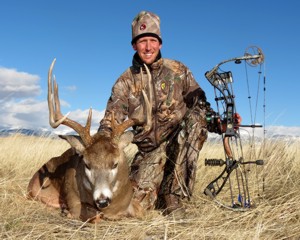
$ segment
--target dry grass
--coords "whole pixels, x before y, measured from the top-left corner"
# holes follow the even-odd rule
[[[207,142],[200,155],[197,182],[194,196],[191,201],[185,203],[188,213],[183,217],[170,216],[165,217],[156,211],[150,212],[143,220],[127,219],[115,222],[111,221],[105,221],[95,225],[68,219],[60,215],[60,211],[47,208],[43,204],[33,201],[26,200],[25,195],[28,182],[34,172],[50,157],[58,155],[70,146],[62,140],[20,136],[0,138],[0,210],[1,214],[0,225],[0,239],[139,239],[149,240],[154,239],[300,239],[300,145],[300,141],[286,142],[274,141],[266,144],[264,157],[266,161],[263,172],[259,173],[258,177],[265,177],[263,198],[257,200],[257,207],[245,212],[233,212],[219,207],[202,193],[205,186],[217,175],[221,168],[206,168],[203,163],[205,157],[221,157],[223,152],[221,146]],[[134,155],[134,148],[128,148],[128,155]],[[251,186],[259,181],[251,180]]]

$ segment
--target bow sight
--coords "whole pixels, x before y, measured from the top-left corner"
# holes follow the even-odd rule
[[[264,165],[264,160],[244,161],[244,157],[240,135],[239,127],[249,127],[253,128],[262,127],[262,125],[252,124],[246,125],[242,125],[237,122],[235,118],[236,111],[235,98],[232,85],[233,83],[233,76],[231,71],[220,71],[219,67],[224,64],[233,61],[238,64],[244,61],[251,66],[261,65],[264,61],[264,56],[260,48],[253,46],[246,49],[245,56],[233,58],[223,61],[218,64],[211,70],[205,73],[205,76],[214,88],[215,94],[215,100],[217,105],[218,113],[215,115],[207,115],[207,121],[214,125],[219,124],[216,128],[222,129],[222,125],[226,125],[226,131],[222,133],[222,137],[225,155],[225,160],[221,159],[205,159],[205,166],[225,166],[220,175],[205,188],[204,193],[209,196],[221,205],[231,209],[244,208],[252,207],[253,203],[250,193],[248,183],[249,182],[248,177],[249,169],[245,169],[245,165],[251,164],[256,165]],[[221,191],[228,180],[231,204],[224,204],[215,198]],[[230,180],[230,174],[235,171],[236,180]],[[220,112],[219,104],[222,104],[224,112]],[[234,184],[237,186],[232,186]]]

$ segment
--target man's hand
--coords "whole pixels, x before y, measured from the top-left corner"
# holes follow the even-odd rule
[[[238,128],[242,121],[242,120],[241,116],[237,113],[235,113],[234,116],[234,122],[236,127],[234,128]]]
[[[240,115],[241,114],[235,113],[234,116],[234,129],[238,129],[240,124],[241,124],[242,120],[242,119]],[[224,122],[223,122],[219,125],[221,129],[220,129],[221,131],[219,132],[224,133],[225,133],[227,129],[227,125],[225,120]],[[220,122],[220,119],[219,120]]]

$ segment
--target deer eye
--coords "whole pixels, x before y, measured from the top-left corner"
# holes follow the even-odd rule
[[[114,163],[114,165],[112,167],[112,169],[114,169],[118,167],[118,162]]]

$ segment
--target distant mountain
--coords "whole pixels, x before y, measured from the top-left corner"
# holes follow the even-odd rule
[[[46,129],[35,129],[17,128],[19,129],[13,128],[0,128],[0,137],[1,137],[9,136],[17,134],[29,136],[35,136],[50,137],[54,137],[56,134],[51,131],[50,131]]]
[[[273,134],[271,135],[267,135],[267,138],[270,139],[274,139],[278,140],[287,141],[300,140],[300,136],[297,136],[289,134]]]
[[[13,136],[11,135],[19,134],[29,136],[51,137],[56,137],[59,135],[77,135],[75,134],[77,133],[72,130],[63,130],[61,131],[45,129],[44,128],[38,129],[15,128],[1,128],[0,126],[0,137]],[[293,135],[289,133],[284,133],[278,134],[278,132],[272,132],[272,131],[267,133],[265,137],[268,139],[287,141],[300,140],[300,136],[298,135]],[[213,142],[217,142],[221,140],[221,136],[217,134],[210,133],[208,139],[208,140]],[[251,140],[251,138],[249,134],[244,134],[246,133],[241,132],[241,138],[243,142],[247,142]],[[260,142],[263,138],[262,136],[255,136],[255,141]]]

